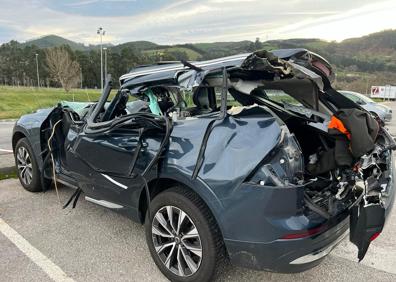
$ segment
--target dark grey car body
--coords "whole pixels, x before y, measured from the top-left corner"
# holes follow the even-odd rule
[[[59,150],[56,154],[57,166],[57,178],[59,182],[82,189],[87,198],[102,204],[139,222],[143,222],[148,204],[145,188],[146,182],[151,198],[173,184],[183,185],[194,191],[207,205],[217,222],[230,260],[237,265],[280,272],[292,272],[305,270],[319,263],[347,233],[349,226],[349,208],[344,208],[329,219],[308,208],[304,199],[307,186],[311,185],[310,180],[300,184],[279,186],[261,185],[251,180],[257,170],[264,164],[270,162],[275,152],[286,149],[301,150],[298,146],[292,143],[293,137],[285,133],[284,124],[274,112],[287,114],[288,118],[309,125],[313,120],[298,114],[263,103],[263,107],[254,107],[232,115],[227,112],[227,107],[211,113],[200,114],[196,119],[173,119],[169,140],[158,161],[147,170],[148,165],[156,156],[166,133],[164,129],[157,132],[151,129],[143,137],[133,123],[122,120],[96,123],[89,117],[95,115],[95,109],[89,113],[86,121],[64,122],[64,139],[55,140]],[[132,92],[142,86],[180,84],[180,70],[186,77],[182,82],[187,85],[201,82],[207,74],[214,70],[239,68],[245,61],[249,54],[194,64],[195,70],[185,64],[177,63],[139,68],[120,78],[122,88]],[[335,109],[343,107],[360,108],[331,88],[332,70],[324,74],[311,66],[312,58],[317,58],[325,66],[330,66],[324,59],[303,49],[293,50],[279,50],[272,53],[285,60],[294,59],[294,68],[320,91],[322,103],[331,102]],[[53,126],[52,118],[60,108],[54,108],[24,116],[14,125],[13,146],[21,137],[28,137],[42,171],[47,138],[44,132]],[[383,198],[387,215],[392,205],[394,197],[393,178],[389,178]],[[394,175],[392,155],[387,157],[389,175]],[[140,144],[137,160],[135,155],[138,144]],[[303,54],[298,61],[295,54]],[[106,102],[106,97],[97,104]]]

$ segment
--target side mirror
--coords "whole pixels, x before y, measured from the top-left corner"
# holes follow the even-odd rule
[[[355,102],[359,105],[364,105],[365,103],[365,102],[361,100],[357,100],[357,102]]]

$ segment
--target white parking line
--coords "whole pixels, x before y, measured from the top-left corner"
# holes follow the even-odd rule
[[[37,265],[53,280],[57,282],[74,282],[74,280],[66,275],[60,267],[55,264],[47,257],[38,250],[33,246],[11,227],[2,219],[0,217],[0,232],[6,236],[13,244]]]
[[[0,149],[0,153],[1,152],[13,153],[13,151],[12,150],[4,149]]]

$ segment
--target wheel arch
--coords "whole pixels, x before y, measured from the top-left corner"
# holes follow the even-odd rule
[[[14,152],[15,148],[15,147],[19,140],[23,138],[26,138],[26,134],[24,134],[24,133],[20,131],[17,131],[13,133],[12,140],[12,147]]]
[[[213,193],[209,192],[209,188],[198,181],[195,181],[193,186],[192,183],[187,183],[179,179],[176,179],[172,177],[164,177],[155,178],[147,182],[150,193],[150,198],[154,200],[154,197],[170,188],[177,186],[180,186],[193,192],[200,198],[207,208],[210,213],[213,217],[216,223],[222,239],[224,241],[223,230],[221,226],[221,220],[219,220],[219,214],[221,214],[221,203]],[[138,216],[140,223],[144,224],[145,220],[145,216],[147,209],[147,199],[144,186],[139,196]],[[205,190],[208,192],[203,192],[203,189]]]
[[[164,176],[164,175],[157,178],[152,179],[149,181],[147,183],[150,193],[151,200],[157,195],[162,192],[172,187],[177,186],[181,186],[187,189],[192,191],[200,197],[200,198],[206,205],[218,223],[217,216],[217,212],[222,208],[220,202],[217,198],[208,187],[199,181],[187,182],[175,177],[168,176]],[[147,199],[144,186],[141,190],[139,198],[139,218],[141,223],[144,223],[144,219],[147,208]]]

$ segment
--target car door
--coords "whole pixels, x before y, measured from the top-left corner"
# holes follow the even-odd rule
[[[161,134],[146,132],[144,127],[137,128],[130,123],[109,129],[102,133],[92,133],[85,131],[79,134],[76,138],[67,155],[69,166],[74,177],[78,182],[80,187],[88,197],[98,201],[104,201],[118,208],[127,207],[136,208],[138,205],[138,200],[144,184],[141,174],[147,166],[150,161],[158,151],[161,139]]]

